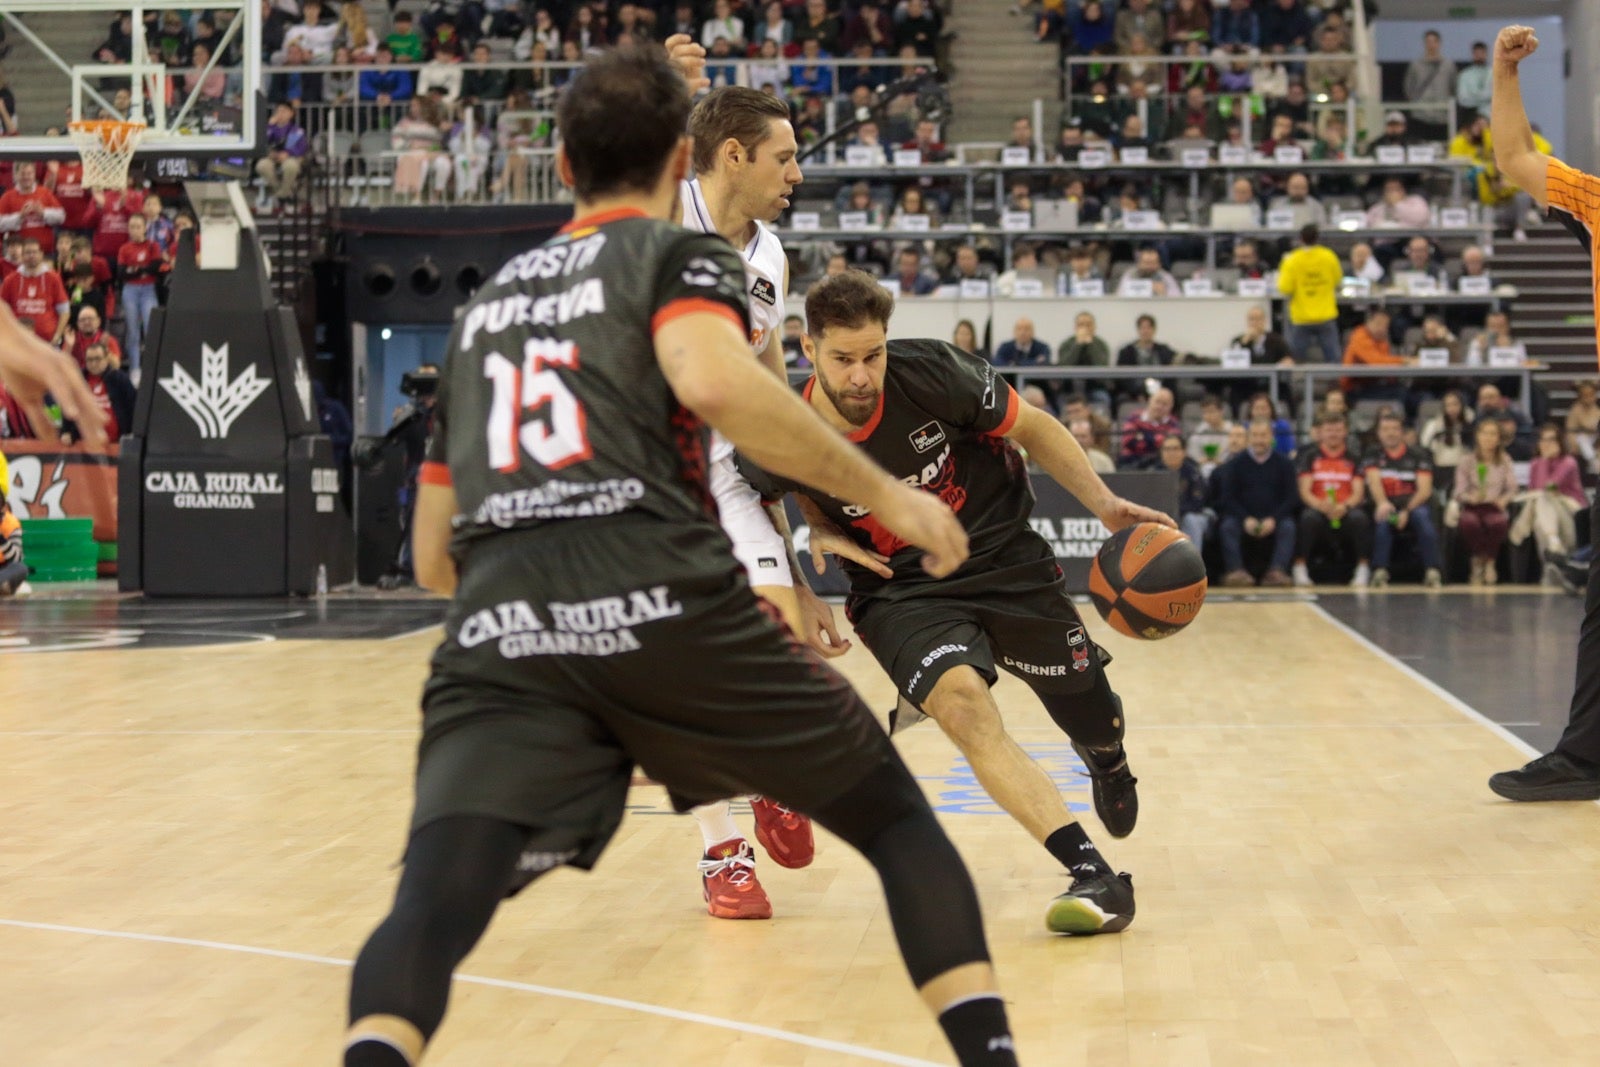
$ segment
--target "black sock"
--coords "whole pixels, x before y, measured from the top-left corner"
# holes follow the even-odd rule
[[[1070,873],[1075,881],[1082,878],[1092,878],[1113,872],[1111,868],[1088,837],[1080,824],[1075,822],[1053,832],[1045,841],[1045,847]]]
[[[1018,1063],[1003,1001],[997,995],[983,995],[954,1004],[939,1015],[939,1022],[957,1056],[960,1067],[1017,1067]]]
[[[377,1041],[368,1040],[360,1042],[346,1050],[343,1063],[345,1067],[410,1067],[409,1063],[403,1055],[391,1045]]]

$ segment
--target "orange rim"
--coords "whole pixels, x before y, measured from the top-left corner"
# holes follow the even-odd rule
[[[97,134],[102,142],[108,149],[115,150],[124,145],[131,136],[143,132],[146,128],[143,123],[101,119],[99,120],[76,120],[69,123],[69,129],[75,132]]]

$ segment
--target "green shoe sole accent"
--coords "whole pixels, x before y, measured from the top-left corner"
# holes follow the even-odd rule
[[[1063,896],[1052,901],[1046,916],[1046,927],[1053,933],[1079,936],[1119,932],[1131,923],[1133,916],[1108,916],[1090,901],[1077,897]]]

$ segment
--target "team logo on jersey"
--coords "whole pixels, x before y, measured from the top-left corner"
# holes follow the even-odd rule
[[[924,425],[908,435],[908,439],[913,447],[919,454],[924,453],[938,446],[946,440],[946,436],[940,424],[935,420]]]
[[[713,260],[703,257],[690,259],[682,273],[682,280],[687,284],[699,287],[716,287],[722,279],[723,271]]]
[[[751,296],[761,300],[770,306],[775,306],[777,296],[775,287],[771,281],[765,278],[757,278],[750,291]]]
[[[257,377],[254,362],[229,382],[229,346],[225,343],[218,350],[202,343],[201,377],[199,383],[180,365],[174,363],[170,378],[158,380],[160,385],[194,421],[202,439],[225,439],[237,418],[270,386],[272,379]]]

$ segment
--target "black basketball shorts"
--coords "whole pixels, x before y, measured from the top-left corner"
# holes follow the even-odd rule
[[[889,595],[851,599],[850,618],[858,634],[908,701],[920,707],[943,675],[958,664],[972,667],[992,685],[1000,668],[1016,675],[1040,695],[1084,692],[1111,657],[1092,641],[1068,592],[1048,543],[1027,531],[997,556],[994,568],[951,582],[918,582],[896,596],[892,580],[881,591]]]
[[[619,824],[635,765],[668,789],[678,810],[723,798],[759,792],[803,812],[819,810],[897,755],[871,713],[845,680],[799,643],[758,604],[719,529],[631,518],[574,522],[572,531],[549,529],[493,535],[470,548],[425,691],[412,830],[449,815],[485,815],[531,829],[523,870],[529,876],[559,864],[591,867]]]

